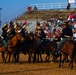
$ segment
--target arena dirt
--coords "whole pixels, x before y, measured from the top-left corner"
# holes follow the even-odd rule
[[[71,70],[67,68],[67,64],[69,63],[65,63],[64,68],[58,68],[58,64],[60,63],[56,62],[58,63],[46,62],[45,61],[45,55],[43,55],[43,62],[41,63],[42,62],[36,63],[29,63],[27,62],[28,58],[28,55],[26,55],[20,54],[20,62],[15,64],[11,62],[10,63],[6,63],[6,64],[2,62],[1,55],[0,53],[0,75],[76,75],[76,65],[74,62],[74,68]]]

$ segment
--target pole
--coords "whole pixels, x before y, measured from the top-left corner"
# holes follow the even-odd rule
[[[1,27],[1,12],[2,8],[0,8],[0,29]]]

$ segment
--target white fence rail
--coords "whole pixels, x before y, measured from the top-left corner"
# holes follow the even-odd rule
[[[35,6],[39,9],[66,9],[66,8],[68,4],[69,3],[43,3],[39,4],[31,4],[28,6],[34,7]],[[71,9],[75,8],[76,6],[76,4],[75,3],[71,3]]]

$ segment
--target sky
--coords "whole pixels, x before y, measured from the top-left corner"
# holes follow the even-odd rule
[[[1,21],[5,21],[5,23],[8,19],[9,18],[10,20],[10,16],[12,19],[13,14],[17,13],[15,14],[18,14],[16,16],[20,13],[26,10],[25,8],[27,8],[27,6],[31,5],[29,4],[33,4],[46,3],[57,3],[61,2],[59,3],[67,2],[67,0],[0,0],[0,8],[2,8],[1,12],[0,16],[1,14]]]

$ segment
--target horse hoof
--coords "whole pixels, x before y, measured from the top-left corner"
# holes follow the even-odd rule
[[[4,63],[6,63],[6,60],[3,60]]]
[[[59,65],[59,68],[61,68],[61,65]]]

